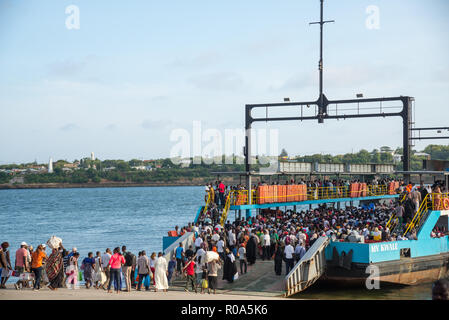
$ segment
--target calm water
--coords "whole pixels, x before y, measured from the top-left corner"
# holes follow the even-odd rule
[[[0,190],[0,219],[1,223],[0,242],[8,241],[10,245],[12,263],[14,263],[14,254],[22,241],[35,246],[45,242],[53,235],[62,238],[64,246],[68,249],[76,246],[83,259],[88,252],[103,251],[108,247],[112,248],[125,245],[134,253],[145,249],[147,253],[162,251],[162,237],[176,225],[183,226],[194,219],[198,208],[203,202],[204,187],[152,187],[130,188],[103,188],[12,190]],[[383,288],[379,290],[349,289],[313,287],[296,297],[310,299],[431,299],[431,284],[417,286],[398,288]],[[235,216],[230,214],[230,219]]]
[[[162,236],[167,235],[167,231],[174,230],[174,225],[183,226],[195,218],[196,211],[201,204],[204,188],[200,187],[161,187],[129,188],[49,189],[27,190],[0,190],[0,218],[1,224],[0,241],[9,241],[12,255],[23,240],[35,247],[41,243],[45,243],[53,234],[61,238],[66,249],[76,246],[82,257],[90,251],[94,252],[98,250],[102,252],[108,247],[112,249],[118,246],[126,245],[129,250],[135,253],[144,249],[148,253],[162,251]]]

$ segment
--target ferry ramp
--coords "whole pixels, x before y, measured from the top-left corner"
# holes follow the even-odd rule
[[[239,261],[236,261],[239,274],[239,278],[231,283],[222,279],[222,269],[220,269],[218,277],[218,292],[228,294],[245,295],[264,296],[269,297],[284,296],[288,297],[304,290],[315,283],[321,277],[325,271],[326,262],[325,255],[325,249],[329,243],[329,238],[325,237],[320,237],[288,274],[276,275],[274,269],[274,260],[257,260],[255,264],[248,265],[247,274],[240,274]],[[177,287],[180,291],[185,285],[185,279],[180,277],[172,282],[172,286]],[[285,273],[285,263],[283,262],[283,270]]]
[[[274,260],[257,260],[255,264],[248,267],[246,274],[240,274],[239,264],[238,260],[236,261],[239,272],[239,278],[232,283],[228,283],[226,280],[222,280],[222,269],[219,270],[218,278],[217,293],[236,295],[247,295],[271,297],[276,297],[283,296],[285,291],[285,274],[278,276],[275,274],[274,267]],[[179,277],[172,281],[171,285],[174,290],[183,290],[186,281],[183,277]],[[283,267],[285,271],[285,263]]]

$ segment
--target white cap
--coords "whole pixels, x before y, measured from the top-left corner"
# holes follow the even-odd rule
[[[29,245],[25,242],[23,242],[22,241],[21,246],[27,246]]]
[[[45,244],[41,244],[42,247],[45,248],[46,248],[46,245]]]
[[[76,246],[75,248],[74,246],[72,249],[73,252],[76,252],[77,250]]]

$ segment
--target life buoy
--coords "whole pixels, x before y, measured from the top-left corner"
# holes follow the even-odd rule
[[[444,210],[449,210],[449,198],[444,198],[443,202],[443,206]]]

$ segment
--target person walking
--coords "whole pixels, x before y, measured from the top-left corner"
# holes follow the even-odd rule
[[[298,243],[295,248],[294,255],[294,263],[297,264],[305,254],[306,253],[305,244],[304,242],[298,242]]]
[[[282,273],[282,264],[284,257],[284,248],[283,244],[279,243],[277,243],[275,244],[274,263],[275,274],[280,276]]]
[[[208,284],[208,293],[209,295],[212,289],[215,295],[216,293],[217,283],[218,271],[221,267],[221,266],[218,259],[216,260],[211,261],[207,264]]]
[[[247,260],[249,265],[253,265],[256,261],[256,257],[257,243],[256,237],[253,235],[251,235],[246,245],[246,251]]]
[[[137,261],[137,267],[139,280],[138,283],[137,291],[141,291],[141,287],[143,282],[146,290],[147,291],[149,290],[149,286],[145,285],[147,282],[147,277],[149,277],[150,271],[150,262],[147,256],[146,255],[146,251],[142,251],[140,256]]]
[[[223,280],[227,280],[230,284],[234,281],[234,277],[237,272],[237,268],[235,262],[235,258],[232,252],[227,248],[226,249],[226,253],[224,261],[223,272]]]
[[[185,253],[184,255],[184,250],[182,242],[180,242],[178,247],[175,250],[175,255],[177,263],[177,267],[175,275],[179,275],[182,273],[182,269],[184,266],[184,260],[183,260]]]
[[[111,252],[110,248],[108,248],[104,251],[106,252],[101,256],[102,268],[106,276],[106,280],[104,284],[102,286],[104,290],[107,290],[108,285],[109,287],[110,277],[110,270],[109,261],[112,255]]]
[[[37,251],[33,252],[32,259],[32,265],[31,263],[32,270],[35,275],[35,282],[33,287],[33,291],[36,291],[40,289],[41,278],[43,269],[43,264],[47,258],[47,256],[44,251],[42,245],[39,245],[36,250]]]
[[[1,245],[2,251],[2,260],[3,260],[2,264],[1,279],[0,288],[2,289],[6,289],[6,283],[9,277],[9,271],[12,270],[10,258],[9,243],[4,241]]]
[[[155,292],[157,292],[157,290],[162,290],[167,293],[168,288],[169,288],[167,276],[168,265],[166,260],[163,256],[162,252],[159,252],[155,264],[154,280],[155,282]]]
[[[195,293],[197,293],[197,290],[195,284],[195,273],[194,271],[195,263],[193,259],[194,257],[191,256],[182,271],[185,272],[186,272],[186,282],[184,291],[188,292],[190,291],[188,289],[190,284],[192,286],[192,290],[195,290]]]
[[[92,252],[89,252],[87,257],[82,261],[82,270],[84,270],[84,277],[86,289],[88,289],[92,286],[93,282],[93,274],[95,267],[95,259]]]
[[[123,256],[120,252],[120,248],[116,247],[113,252],[114,253],[111,257],[109,261],[108,266],[110,266],[110,270],[111,278],[108,287],[108,293],[112,293],[111,288],[112,283],[114,282],[114,286],[117,294],[119,294],[121,290],[121,275],[120,277],[121,269],[122,265],[125,264],[125,260]]]
[[[262,256],[262,260],[270,260],[270,236],[267,229],[266,231],[265,229],[264,234],[262,237],[262,248],[263,252]]]
[[[94,284],[96,289],[99,289],[103,284],[105,280],[105,276],[102,265],[101,252],[99,251],[96,252],[95,263],[95,273]]]
[[[220,206],[222,208],[224,208],[225,204],[225,190],[226,188],[224,184],[220,181],[219,182],[218,188],[219,192]]]
[[[246,254],[246,250],[243,243],[242,243],[238,251],[238,256],[240,264],[240,273],[242,274],[246,274],[247,272],[247,263]]]
[[[136,259],[135,255],[128,251],[126,251],[126,246],[122,246],[122,250],[125,261],[125,263],[123,267],[123,274],[126,286],[126,291],[130,293],[131,289],[132,275],[135,269],[136,263]]]
[[[284,250],[286,267],[286,275],[293,269],[294,263],[293,255],[294,251],[293,247],[289,242],[288,245],[286,245]]]
[[[73,289],[78,289],[78,260],[80,255],[79,252],[75,251],[70,258],[68,262],[68,266],[66,269],[66,273],[67,277],[66,284],[68,289],[72,289],[71,285],[73,285]]]
[[[53,248],[51,253],[47,260],[45,265],[45,269],[49,282],[50,283],[48,287],[52,290],[56,290],[62,287],[64,277],[63,256],[65,251],[61,243],[58,248]]]
[[[15,258],[15,269],[19,276],[24,273],[29,271],[29,253],[27,249],[27,245],[28,246],[26,242],[22,242],[20,248],[16,251]],[[26,284],[24,280],[18,280],[14,285],[16,289],[17,290],[21,289],[26,286]]]
[[[170,261],[169,260],[168,267],[168,271],[167,278],[170,285],[172,277],[172,276],[175,271],[176,265],[177,263],[176,258],[174,255]]]
[[[400,225],[400,230],[404,229],[403,228],[403,218],[405,211],[404,207],[399,201],[395,209],[395,214],[398,219],[399,227]]]
[[[155,269],[156,257],[156,253],[154,252],[153,251],[150,257],[150,268],[152,276],[153,282],[153,287],[155,284]]]

